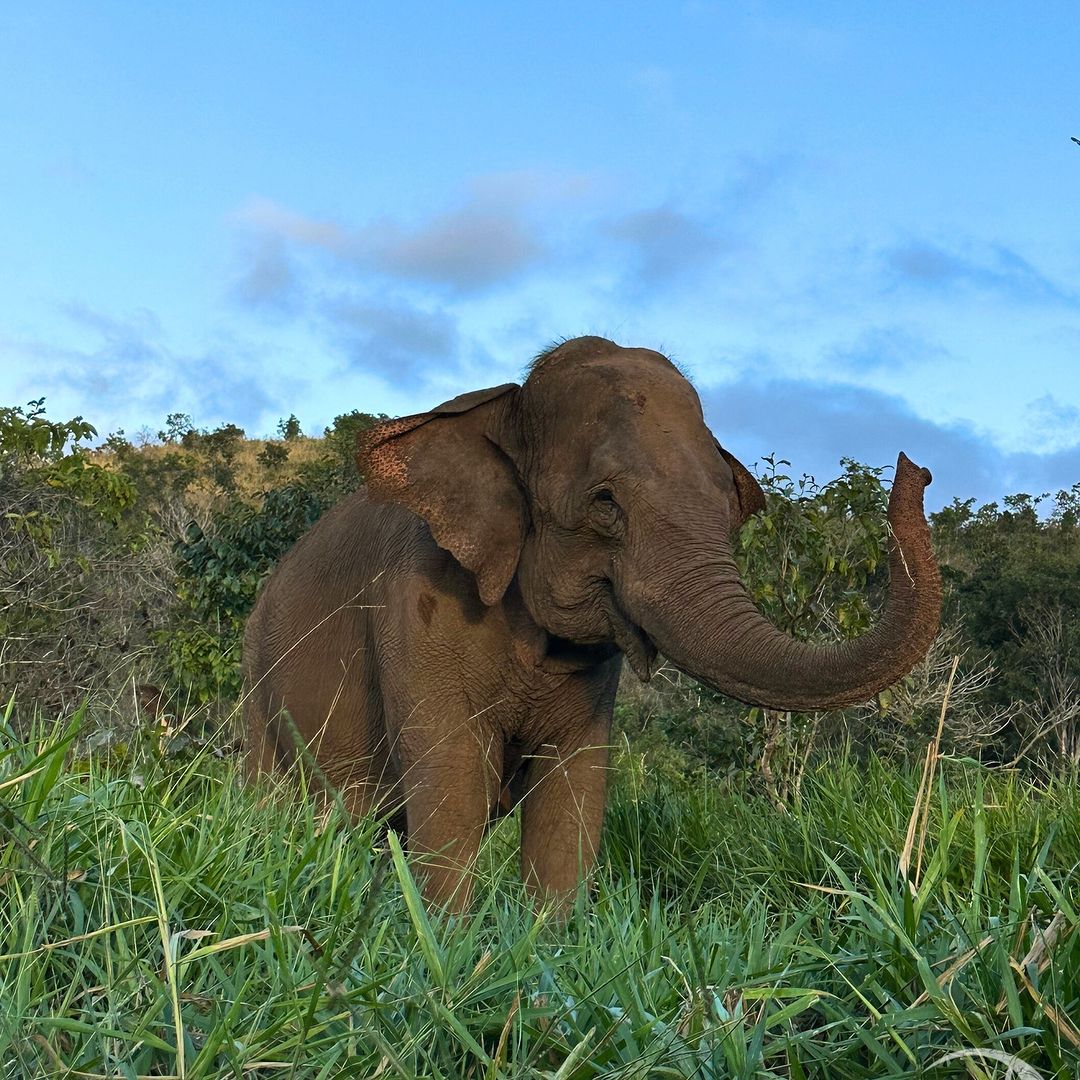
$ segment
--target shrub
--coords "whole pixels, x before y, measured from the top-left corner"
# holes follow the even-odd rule
[[[744,582],[762,612],[779,628],[799,639],[824,641],[858,636],[867,630],[884,589],[883,573],[888,533],[886,514],[888,493],[881,479],[883,471],[843,458],[841,476],[823,485],[806,473],[797,481],[781,470],[790,463],[771,456],[763,459],[767,468],[759,478],[766,497],[766,509],[746,522],[739,536],[736,555]],[[821,734],[822,714],[781,713],[770,709],[740,710],[746,755],[755,762],[772,796],[781,801],[798,792],[802,776]]]
[[[302,465],[297,472],[297,482],[310,489],[329,505],[358,488],[362,480],[357,471],[355,459],[357,436],[388,417],[383,414],[374,415],[354,410],[336,417],[331,425],[324,430],[322,455],[315,462]]]
[[[289,450],[287,446],[280,443],[268,442],[257,456],[257,460],[264,470],[269,473],[276,472],[289,461]]]
[[[244,620],[253,605],[259,585],[279,557],[317,520],[329,505],[316,494],[299,485],[290,484],[267,492],[257,509],[236,502],[218,515],[207,530],[192,521],[183,539],[176,543],[178,620],[164,636],[171,672],[180,685],[202,703],[218,698],[234,699],[240,692],[240,647]]]
[[[0,636],[0,692],[6,697],[18,691],[20,704],[70,708],[92,691],[115,693],[134,669],[144,662],[153,619],[139,580],[154,557],[144,522],[135,509],[136,488],[124,471],[95,460],[84,444],[97,433],[81,416],[64,422],[47,420],[42,398],[25,407],[0,408]]]
[[[974,509],[974,500],[956,501],[933,516],[935,541],[943,563],[951,609],[974,646],[992,656],[998,675],[983,691],[983,706],[1001,711],[1016,703],[1009,726],[1003,732],[1002,755],[1007,759],[1019,754],[1059,760],[1064,764],[1080,762],[1080,488],[1080,483],[1052,497],[1021,494],[1006,497],[1003,508],[993,502]]]
[[[280,420],[278,424],[278,431],[281,437],[286,441],[294,441],[301,437],[302,433],[299,421],[295,414],[290,414],[289,418]]]

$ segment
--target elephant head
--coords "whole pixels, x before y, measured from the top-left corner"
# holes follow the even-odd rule
[[[746,518],[764,506],[764,496],[752,475],[717,442],[705,424],[697,393],[669,360],[654,351],[621,348],[606,339],[587,337],[567,341],[538,357],[524,382],[463,395],[425,414],[394,420],[367,433],[357,458],[373,498],[402,503],[426,521],[436,542],[474,574],[482,603],[498,604],[514,580],[532,620],[552,637],[583,646],[608,644],[622,650],[641,679],[648,679],[658,651],[687,673],[732,698],[778,709],[828,709],[865,700],[903,675],[924,655],[938,628],[942,590],[921,501],[931,475],[900,454],[889,503],[891,579],[886,609],[876,628],[857,640],[819,647],[780,633],[755,607],[738,575],[733,550],[735,534]]]

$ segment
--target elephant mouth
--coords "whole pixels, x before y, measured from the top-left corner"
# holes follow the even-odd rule
[[[656,669],[657,648],[644,629],[634,622],[619,603],[613,587],[609,581],[604,597],[605,612],[613,640],[626,657],[635,673],[642,682],[648,682]]]
[[[619,654],[619,649],[612,643],[581,644],[568,639],[548,634],[545,653],[540,666],[549,673],[560,674],[583,671],[610,660]]]

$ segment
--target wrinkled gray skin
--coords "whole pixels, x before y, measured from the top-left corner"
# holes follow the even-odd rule
[[[297,757],[296,737],[304,739],[324,773],[357,815],[376,807],[407,833],[411,857],[422,859],[425,896],[457,912],[469,904],[470,868],[487,822],[520,797],[522,874],[537,896],[564,902],[596,858],[602,822],[613,702],[623,656],[647,680],[659,651],[681,669],[733,698],[778,709],[830,709],[865,700],[903,675],[924,655],[939,625],[940,584],[921,504],[929,474],[900,455],[890,503],[891,583],[886,611],[876,628],[859,640],[818,648],[783,636],[756,611],[737,574],[732,552],[734,532],[765,500],[754,478],[717,443],[705,424],[696,392],[665,357],[594,337],[564,342],[536,361],[526,382],[464,395],[428,413],[389,422],[369,433],[358,454],[368,485],[326,514],[281,561],[259,596],[244,637],[249,771],[282,769]]]

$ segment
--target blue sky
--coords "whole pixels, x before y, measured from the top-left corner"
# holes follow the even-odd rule
[[[396,413],[419,411],[464,390],[516,379],[531,356],[555,338],[591,332],[668,352],[694,377],[716,436],[747,463],[773,452],[823,479],[837,474],[841,455],[889,466],[900,448],[936,473],[929,502],[1055,489],[1080,482],[1080,146],[1080,20],[1074,3],[688,3],[663,4],[11,4],[0,7],[0,267],[0,405],[46,396],[50,416],[86,415],[101,431],[159,429],[167,412],[188,411],[201,427],[233,420],[258,435],[293,411],[310,432],[351,408]]]

